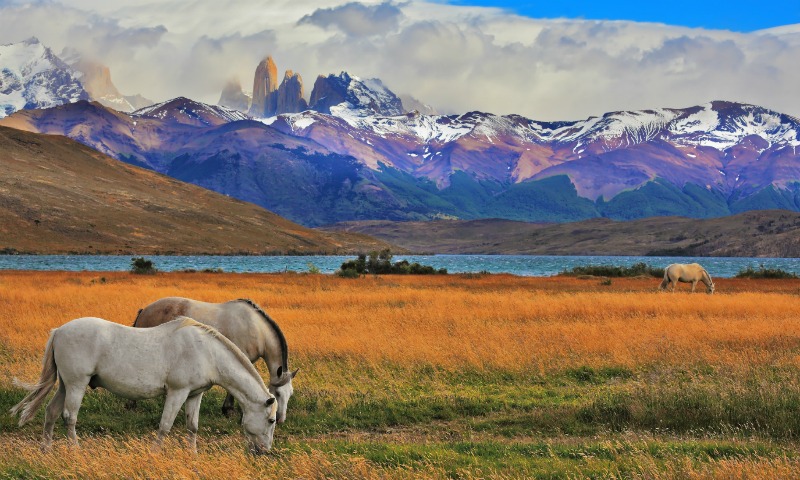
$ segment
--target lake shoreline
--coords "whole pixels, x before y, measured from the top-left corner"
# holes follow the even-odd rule
[[[575,267],[606,265],[628,267],[640,262],[658,268],[663,268],[672,263],[701,263],[714,278],[729,278],[749,267],[756,268],[763,266],[800,275],[800,258],[709,257],[580,256],[530,255],[414,255],[398,254],[393,256],[393,261],[407,260],[439,269],[444,268],[451,274],[471,273],[508,274],[526,277],[547,277],[570,271]],[[155,268],[161,272],[198,271],[209,270],[215,273],[279,273],[283,272],[332,274],[346,261],[354,259],[355,255],[223,256],[151,256],[144,257],[153,262]],[[0,257],[0,270],[126,272],[130,270],[133,257],[126,255],[102,255],[94,256],[72,255],[14,255]]]

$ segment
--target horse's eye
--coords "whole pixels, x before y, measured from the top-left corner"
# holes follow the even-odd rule
[[[270,418],[269,421],[270,424],[274,424],[276,421],[276,419]]]

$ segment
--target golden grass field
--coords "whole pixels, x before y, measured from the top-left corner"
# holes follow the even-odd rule
[[[800,282],[796,280],[717,279],[717,295],[689,294],[686,284],[675,294],[658,292],[658,278],[613,279],[612,285],[575,277],[529,278],[500,275],[388,276],[345,279],[329,275],[271,274],[159,273],[153,276],[94,272],[5,272],[0,272],[0,391],[4,392],[0,442],[0,477],[61,478],[283,478],[545,477],[672,478],[795,478],[800,468],[795,430],[766,426],[756,411],[788,416],[800,392]],[[300,367],[287,423],[278,427],[274,453],[260,459],[247,455],[235,420],[222,417],[216,409],[222,394],[207,394],[200,420],[197,457],[182,448],[183,422],[179,416],[164,453],[149,452],[160,409],[155,402],[145,421],[126,430],[114,424],[143,413],[127,411],[106,393],[88,393],[77,426],[83,448],[69,448],[59,424],[55,450],[41,453],[37,444],[42,415],[20,430],[6,412],[23,395],[11,378],[37,379],[48,331],[74,318],[93,315],[130,326],[141,307],[164,296],[182,296],[214,302],[251,297],[281,325],[290,346],[290,368]],[[720,416],[719,424],[700,418],[692,425],[693,407]],[[428,414],[426,401],[445,411]],[[369,416],[389,404],[385,417]],[[684,408],[689,420],[671,419]]]

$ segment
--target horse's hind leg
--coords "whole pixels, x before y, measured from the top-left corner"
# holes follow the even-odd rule
[[[187,399],[189,391],[185,389],[181,390],[168,390],[167,393],[161,419],[157,438],[155,444],[156,449],[160,448],[164,438],[168,434],[181,407]]]
[[[43,447],[46,449],[50,447],[52,443],[53,432],[56,419],[64,412],[66,392],[63,382],[59,380],[59,385],[56,393],[48,404],[45,413],[45,419],[43,433]]]
[[[230,393],[226,392],[226,396],[223,402],[221,409],[223,415],[229,417],[233,416],[234,412],[234,397]]]
[[[203,394],[202,392],[196,395],[191,396],[187,399],[185,404],[186,422],[189,433],[189,448],[195,453],[197,453],[196,441],[199,422],[199,416],[200,406]]]
[[[88,377],[86,382],[80,382],[66,387],[63,416],[67,429],[67,435],[69,439],[76,446],[79,444],[75,429],[78,414],[86,388],[89,382]]]

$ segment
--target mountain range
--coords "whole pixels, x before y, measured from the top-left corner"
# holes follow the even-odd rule
[[[613,112],[579,121],[542,122],[518,116],[473,112],[460,115],[435,115],[406,110],[402,100],[377,79],[363,80],[347,73],[317,77],[307,103],[300,76],[289,71],[278,85],[277,68],[269,57],[256,67],[253,96],[249,98],[236,83],[227,86],[219,101],[230,106],[212,106],[181,97],[126,114],[97,103],[78,101],[55,107],[23,110],[0,120],[0,124],[33,132],[65,135],[113,157],[259,205],[299,223],[312,226],[352,220],[407,220],[503,218],[512,220],[565,222],[600,217],[623,220],[670,215],[704,218],[725,216],[745,211],[772,208],[800,210],[800,119],[754,105],[720,101],[687,108]]]
[[[130,112],[154,103],[140,95],[122,95],[111,80],[110,70],[102,64],[88,60],[72,49],[67,49],[59,55],[55,54],[34,36],[24,41],[13,44],[0,45],[0,119],[18,110],[36,108],[45,108],[83,100],[96,100],[108,107],[121,111]]]

